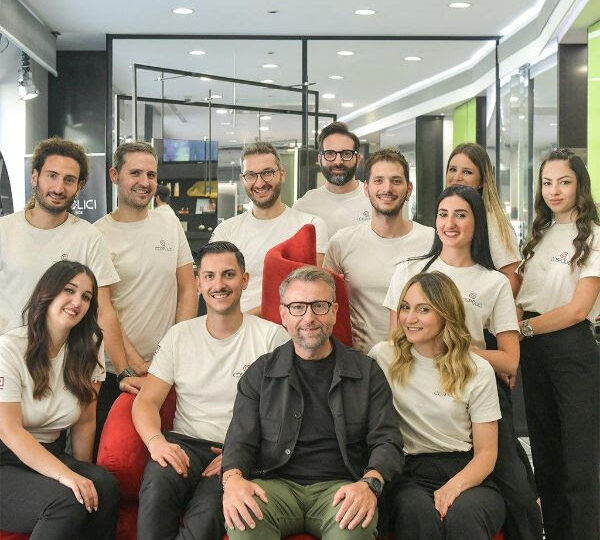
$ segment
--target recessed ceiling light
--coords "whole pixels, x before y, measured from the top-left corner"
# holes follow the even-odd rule
[[[339,50],[341,51],[337,51],[337,54],[341,56],[351,56],[355,54],[353,51],[347,50]]]
[[[520,99],[516,96],[511,96],[509,100],[510,102],[515,103],[513,102],[518,102],[519,100]]]
[[[228,110],[226,109],[218,108],[220,109],[216,109],[216,113],[221,115],[228,114]]]
[[[206,100],[211,99],[222,99],[222,95],[218,94],[211,94],[209,97],[205,98]]]
[[[231,139],[227,142],[233,143],[237,143],[237,140],[235,139]]]
[[[330,74],[329,79],[336,80],[340,80],[344,79],[344,77],[340,75],[331,75]]]
[[[337,96],[335,94],[331,93],[325,93],[320,96],[324,99],[333,99]]]
[[[364,143],[369,141],[366,140],[368,139],[359,139],[359,141]]]
[[[279,65],[272,63],[262,64],[262,68],[268,69],[272,69],[280,67],[279,66]]]
[[[204,76],[200,77],[201,80],[206,81],[211,81],[212,79],[208,77]]]
[[[275,82],[275,81],[270,79],[266,79],[261,81],[263,83],[270,84],[274,84]]]
[[[231,122],[221,122],[221,125],[224,126],[230,126],[231,124]]]
[[[268,131],[270,128],[267,126],[260,126],[260,131]]]
[[[190,8],[185,8],[181,7],[183,8],[176,8],[172,9],[172,13],[179,15],[188,15],[194,13],[195,10]]]
[[[467,2],[452,2],[454,3],[450,3],[449,6],[451,8],[462,9],[471,7],[471,3]]]
[[[267,13],[270,14],[275,14],[279,12],[279,10],[268,10]]]
[[[559,125],[555,122],[551,122],[550,125],[551,127],[555,127]]]
[[[267,115],[262,115],[260,116],[261,120],[271,120],[272,118],[271,116]]]
[[[204,52],[206,51],[198,50],[192,50],[188,52],[188,54],[193,55],[199,56],[207,54]]]
[[[519,114],[518,119],[521,119],[519,120],[525,119],[525,115],[520,115]]]
[[[403,60],[410,62],[417,62],[422,60],[422,58],[418,56],[407,56],[403,58],[405,59]]]
[[[377,12],[375,10],[369,9],[359,9],[354,11],[354,14],[359,15],[366,16],[373,15]]]
[[[236,132],[230,131],[225,133],[228,135],[234,135],[235,133]]]
[[[329,113],[330,111],[330,109],[322,108],[324,109],[320,109],[320,112]]]
[[[354,104],[350,102],[344,102],[340,105],[345,108],[350,108],[354,107]]]

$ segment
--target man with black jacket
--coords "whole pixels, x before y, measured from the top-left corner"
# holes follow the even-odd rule
[[[230,539],[247,538],[265,540],[306,532],[328,540],[341,538],[374,539],[377,534],[377,499],[384,485],[400,472],[403,464],[402,441],[390,390],[382,371],[372,359],[344,345],[331,336],[336,317],[335,284],[330,274],[315,267],[303,267],[291,273],[280,286],[281,317],[292,341],[263,356],[250,366],[240,381],[232,419],[225,441],[222,465],[224,497],[223,508]]]

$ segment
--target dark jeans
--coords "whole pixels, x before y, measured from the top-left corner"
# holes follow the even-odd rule
[[[501,529],[505,516],[505,508],[502,496],[489,478],[478,486],[469,489],[460,494],[449,509],[443,522],[434,506],[433,493],[467,465],[472,458],[472,453],[457,452],[453,453],[421,454],[407,457],[403,475],[396,488],[394,535],[395,540],[488,540]]]
[[[191,460],[187,478],[182,477],[169,465],[164,468],[152,459],[147,462],[139,497],[138,526],[138,538],[146,540],[170,540],[176,538],[180,540],[220,540],[225,533],[224,520],[222,512],[222,492],[219,476],[207,478],[202,477],[202,472],[216,456],[210,451],[210,447],[221,447],[221,444],[192,438],[178,433],[166,432],[165,436],[168,441],[180,445]],[[181,512],[185,513],[180,527]]]
[[[536,501],[537,496],[530,483],[529,474],[529,462],[514,432],[510,390],[503,381],[497,378],[497,387],[502,417],[498,422],[498,456],[492,477],[506,503],[506,521],[504,527],[504,532],[507,540],[542,540],[542,518],[540,509]]]
[[[599,516],[600,500],[600,356],[587,320],[566,329],[523,339],[521,343],[521,356],[526,408],[537,485],[542,505],[546,540],[598,540],[600,536]],[[526,313],[524,318],[531,318],[537,314]]]
[[[120,390],[116,375],[108,372],[106,374],[106,380],[102,382],[98,397],[96,409],[96,432],[94,444],[93,460],[96,461],[99,443],[103,427],[111,407],[114,402],[120,394]]]
[[[115,538],[119,504],[119,489],[115,478],[106,470],[93,464],[77,460],[64,452],[64,435],[55,442],[44,446],[73,471],[93,481],[99,500],[98,510],[88,514],[84,506],[77,501],[72,490],[53,479],[38,473],[26,466],[10,451],[4,445],[0,445],[0,530],[23,533],[31,533],[30,540],[63,540],[68,539],[93,540],[111,540]]]

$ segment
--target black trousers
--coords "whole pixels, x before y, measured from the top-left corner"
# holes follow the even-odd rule
[[[497,378],[497,387],[502,418],[498,422],[498,456],[492,477],[506,503],[506,521],[503,529],[507,540],[542,540],[542,518],[540,509],[536,501],[537,497],[535,492],[530,483],[529,464],[514,431],[512,407],[510,390],[503,381]]]
[[[192,438],[178,433],[168,432],[164,434],[169,442],[179,444],[191,459],[187,478],[181,477],[170,465],[164,468],[152,459],[147,462],[139,497],[138,526],[138,538],[148,540],[220,540],[225,533],[224,520],[222,509],[222,492],[219,475],[208,478],[202,477],[202,472],[216,456],[208,448],[222,446],[221,444]],[[185,513],[180,526],[181,513]]]
[[[96,411],[96,430],[93,454],[93,460],[96,461],[99,443],[103,427],[109,412],[114,402],[120,394],[120,390],[116,375],[108,372],[106,374],[106,380],[102,382],[98,396]]]
[[[559,331],[523,339],[521,343],[521,358],[527,419],[532,447],[536,481],[542,505],[546,540],[598,540],[600,536],[600,390],[600,356],[588,322],[583,322]],[[531,318],[537,314],[526,313],[524,318]]]
[[[106,470],[93,464],[77,460],[64,452],[64,435],[55,442],[44,446],[72,470],[92,481],[98,494],[99,502],[98,510],[88,514],[84,506],[77,501],[71,489],[48,477],[40,474],[23,464],[12,452],[2,445],[0,459],[0,530],[23,533],[31,533],[30,540],[63,540],[67,539],[96,540],[111,540],[115,538],[119,504],[119,489],[116,479]]]
[[[487,479],[480,485],[464,491],[454,502],[443,521],[434,506],[433,493],[467,465],[472,458],[472,453],[456,452],[452,453],[424,454],[407,457],[403,475],[396,488],[397,492],[395,499],[394,540],[488,540],[501,529],[505,516],[505,505],[502,497],[491,480]]]

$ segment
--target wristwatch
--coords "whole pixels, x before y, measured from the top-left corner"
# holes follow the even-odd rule
[[[359,480],[367,484],[376,497],[379,498],[383,490],[383,486],[381,482],[377,478],[373,477],[364,477]]]
[[[520,327],[520,332],[523,337],[532,337],[534,334],[533,328],[532,328],[529,320],[527,319],[522,321]]]
[[[120,383],[124,378],[129,377],[134,377],[138,375],[130,368],[128,367],[121,372],[117,375],[117,381]]]

